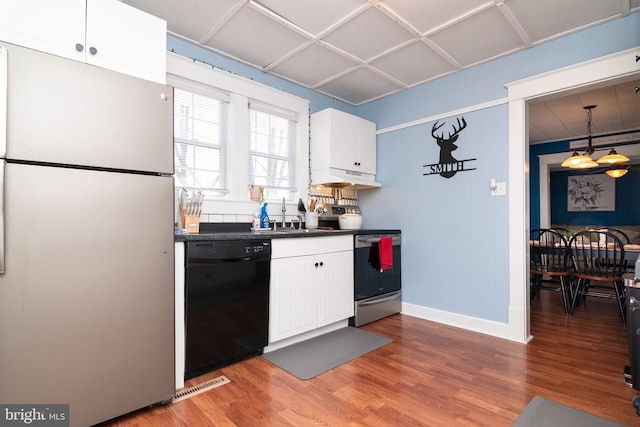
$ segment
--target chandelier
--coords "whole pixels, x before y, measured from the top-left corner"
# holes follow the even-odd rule
[[[615,149],[611,149],[608,154],[595,161],[592,157],[595,151],[592,144],[592,110],[598,106],[596,104],[583,107],[587,112],[588,147],[586,151],[581,154],[576,151],[560,165],[563,167],[567,167],[575,169],[584,169],[597,167],[608,163],[609,167],[606,171],[607,175],[616,178],[620,177],[627,173],[628,167],[622,167],[621,164],[630,160],[629,158],[616,152]]]

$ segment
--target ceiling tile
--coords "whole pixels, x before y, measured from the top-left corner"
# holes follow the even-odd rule
[[[240,10],[224,25],[213,36],[206,44],[213,49],[263,68],[274,62],[291,51],[305,43],[307,39],[297,33],[278,23],[269,19],[262,14],[248,7],[244,7]]]
[[[576,95],[583,106],[596,105],[597,107],[592,110],[592,130],[593,134],[603,133],[608,129],[621,129],[622,125],[615,87],[611,86],[609,87],[601,88]],[[586,110],[585,112],[585,128],[586,130]]]
[[[558,98],[552,101],[547,101],[548,106],[557,117],[562,117],[564,125],[569,131],[571,135],[580,136],[587,135],[587,114],[578,96],[574,95],[570,95],[562,98]]]
[[[640,80],[631,78],[632,80],[625,82],[620,83],[615,86],[616,94],[617,99],[622,103],[632,102],[636,102],[639,107],[640,107],[640,92],[636,91],[636,87],[640,86]],[[640,119],[640,108],[635,111],[636,113]]]
[[[270,70],[276,74],[281,75],[310,87],[314,87],[318,84],[342,72],[347,69],[357,66],[357,63],[318,44],[314,43],[308,47]]]
[[[546,134],[541,130],[531,123],[529,123],[529,142],[531,143],[535,143],[539,141],[544,141],[549,139],[547,134]]]
[[[387,74],[409,86],[424,82],[451,72],[457,71],[455,67],[422,42],[415,42],[399,50],[375,60],[371,64]]]
[[[636,93],[636,86],[640,86],[640,81],[636,80],[620,84],[616,86],[616,96],[618,100],[618,105],[623,125],[622,129],[640,129],[640,93]]]
[[[368,4],[367,0],[324,0],[320,1],[314,0],[257,0],[263,6],[286,19],[300,28],[314,35],[318,35],[322,32],[352,13]]]
[[[371,71],[365,68],[360,68],[356,70],[317,88],[320,91],[355,105],[401,90],[402,88],[392,83]]]
[[[168,30],[175,33],[197,42],[202,42],[204,38],[212,28],[216,26],[234,6],[238,4],[239,0],[217,0],[213,1],[185,0],[179,2],[169,1],[145,0],[126,0],[123,2],[167,21]]]
[[[530,103],[529,106],[529,142],[536,142],[548,140],[552,138],[551,135],[555,138],[567,138],[572,135],[564,125],[560,119],[549,107],[546,102]]]
[[[448,23],[488,3],[487,0],[382,0],[381,3],[387,7],[423,34]]]
[[[409,41],[414,37],[400,26],[396,24],[388,17],[376,8],[370,8],[334,31],[325,36],[322,40],[344,51],[346,51],[365,61],[378,55],[396,46]]]
[[[497,8],[490,8],[471,17],[434,34],[428,37],[438,46],[444,50],[465,67],[524,47],[524,44]]]
[[[621,13],[621,0],[538,0],[534,1],[528,0],[506,0],[505,3],[534,43],[544,40],[563,32],[570,28],[577,28],[596,23],[601,20],[610,18]]]

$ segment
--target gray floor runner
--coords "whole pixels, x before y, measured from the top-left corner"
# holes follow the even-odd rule
[[[592,427],[619,427],[624,425],[596,416],[572,407],[568,406],[540,397],[534,397],[528,405],[513,424],[514,427],[565,427],[569,426]],[[630,402],[630,410],[632,410]]]
[[[309,379],[315,376],[392,342],[391,339],[353,327],[347,327],[262,355],[266,359],[297,377],[301,379]]]

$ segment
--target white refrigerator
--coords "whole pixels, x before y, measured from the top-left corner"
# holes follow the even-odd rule
[[[0,41],[0,238],[0,404],[35,405],[69,404],[70,426],[88,426],[172,397],[174,393],[174,308],[173,88],[5,43]]]

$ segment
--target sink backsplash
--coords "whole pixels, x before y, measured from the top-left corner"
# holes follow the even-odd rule
[[[203,207],[203,211],[200,218],[200,223],[228,223],[251,224],[254,210],[260,210],[260,205],[254,202],[248,203],[218,202],[213,202],[205,200]],[[329,202],[336,194],[342,197],[344,204],[356,204],[357,198],[357,191],[354,190],[342,189],[336,193],[336,189],[319,187],[311,187],[311,196],[317,200],[318,204],[324,201]],[[270,220],[280,223],[282,218],[281,207],[281,202],[273,201],[267,201]],[[299,215],[304,215],[297,210],[298,201],[287,201],[287,209],[285,218],[288,223]],[[229,213],[230,206],[235,206],[236,212]],[[303,200],[308,208],[308,200]]]

